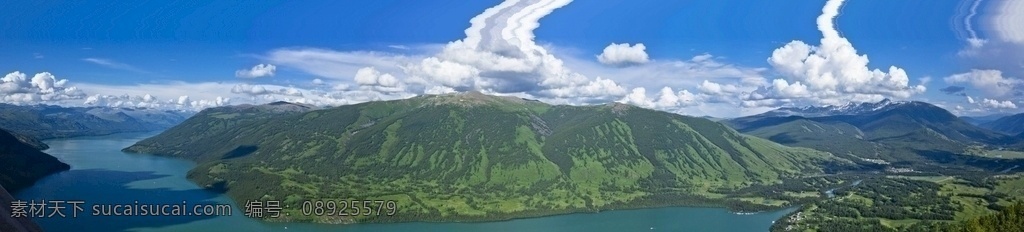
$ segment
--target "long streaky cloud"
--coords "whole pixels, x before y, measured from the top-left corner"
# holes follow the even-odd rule
[[[534,41],[535,36],[532,31],[540,26],[539,19],[572,2],[571,0],[509,0],[486,10],[481,14],[471,19],[471,26],[465,30],[466,37],[463,41],[468,45],[474,48],[502,53],[507,52],[511,49],[516,49],[520,52],[530,52],[539,48]]]
[[[965,28],[969,35],[969,39],[978,39],[977,34],[973,28],[973,19],[977,14],[977,9],[982,1],[983,0],[975,0],[969,9],[969,13],[967,15],[964,19],[964,24]]]
[[[135,72],[142,73],[148,73],[147,71],[134,67],[134,66],[108,59],[98,58],[84,58],[83,61],[95,64],[109,68],[113,69],[117,69]]]

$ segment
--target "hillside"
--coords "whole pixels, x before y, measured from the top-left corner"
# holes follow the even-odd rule
[[[104,107],[67,107],[43,105],[27,106],[0,104],[0,127],[8,130],[17,134],[41,140],[45,139],[81,136],[102,135],[127,132],[139,132],[159,130],[168,128],[186,119],[191,114],[186,112],[166,111],[151,109],[108,108]]]
[[[239,203],[249,199],[281,200],[292,209],[299,209],[303,200],[395,200],[399,206],[397,216],[321,217],[303,217],[296,211],[283,220],[299,220],[337,223],[353,221],[411,221],[492,220],[606,209],[678,205],[720,206],[752,204],[721,193],[753,184],[775,185],[785,179],[822,173],[822,167],[843,161],[825,153],[807,149],[785,147],[760,138],[743,135],[723,125],[706,119],[683,116],[620,104],[589,106],[551,105],[517,98],[489,96],[477,93],[465,93],[350,105],[320,110],[267,113],[266,106],[209,108],[173,128],[129,147],[125,151],[187,158],[200,163],[188,177],[204,186],[225,191]]]
[[[933,231],[964,232],[975,232],[998,231],[1024,231],[1024,203],[1019,202],[994,214],[986,215],[968,220],[957,224],[942,226],[938,229]]]
[[[1024,133],[1024,113],[1020,113],[1022,114],[1011,115],[999,118],[993,121],[984,123],[979,126],[1006,134],[1015,135],[1022,133]]]
[[[947,164],[963,164],[970,163],[974,166],[992,170],[1013,166],[1010,161],[986,160],[973,157],[962,157],[956,154],[968,153],[968,147],[998,146],[1015,144],[1021,139],[1000,134],[968,123],[941,108],[922,102],[899,102],[895,103],[884,101],[874,104],[876,110],[860,111],[856,114],[828,115],[817,117],[787,116],[779,117],[780,112],[773,112],[730,120],[725,122],[740,131],[786,145],[805,147],[828,151],[863,164],[886,164],[894,163],[898,166],[928,167],[938,172],[948,168]]]
[[[13,135],[4,130],[0,129],[0,160],[4,160],[0,164],[0,186],[13,192],[30,185],[38,179],[55,172],[66,170],[70,168],[67,164],[61,162],[56,158],[40,151],[31,145],[21,142]]]

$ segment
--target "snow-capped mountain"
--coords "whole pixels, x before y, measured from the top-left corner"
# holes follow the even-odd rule
[[[792,107],[784,107],[764,113],[763,116],[778,117],[792,116],[813,117],[819,117],[841,115],[858,115],[867,113],[883,111],[901,105],[911,103],[906,101],[892,101],[887,99],[878,102],[850,103],[843,105],[814,106]]]

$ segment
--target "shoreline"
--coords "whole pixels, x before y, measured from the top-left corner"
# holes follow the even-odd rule
[[[354,222],[345,224],[287,220],[288,221],[272,221],[243,217],[239,215],[216,217],[220,218],[226,218],[230,217],[243,218],[247,221],[265,226],[256,228],[274,227],[278,229],[282,226],[304,228],[332,228],[329,226],[357,226],[355,228],[365,228],[358,225],[377,227],[372,225],[398,225],[402,227],[419,226],[419,222],[426,226],[452,226],[444,224],[470,224],[474,225],[515,221],[543,218],[552,218],[568,215],[592,215],[602,213],[608,213],[616,211],[636,211],[668,208],[689,209],[714,209],[713,213],[720,212],[724,214],[733,215],[737,212],[721,204],[714,204],[715,199],[710,202],[695,204],[686,204],[646,201],[646,203],[632,204],[615,204],[594,209],[526,211],[511,215],[486,219],[452,217],[448,219],[435,220],[410,217],[401,217],[384,220],[371,220]],[[107,138],[118,140],[145,139],[147,133],[132,132],[113,134],[120,137],[96,136],[86,136],[71,138],[52,139],[46,141],[63,140],[90,140]],[[199,185],[187,177],[187,173],[196,168],[192,166],[185,169],[179,169],[184,179],[199,189],[224,197],[222,202],[231,204],[240,211],[244,210],[236,200],[228,194],[210,190]],[[194,161],[182,158],[141,153],[135,154],[126,152],[115,155],[123,156],[142,155],[159,157],[188,162],[194,165]],[[788,212],[793,207],[777,207],[772,210],[752,213],[756,215]],[[112,147],[110,152],[118,152],[120,147]],[[767,221],[778,220],[776,218]]]
[[[379,225],[388,224],[418,223],[435,224],[454,223],[477,224],[482,224],[500,222],[505,222],[521,220],[570,215],[580,215],[606,213],[614,211],[635,211],[655,209],[659,209],[678,208],[682,209],[687,208],[691,209],[695,208],[706,209],[720,209],[725,211],[729,214],[746,216],[751,215],[767,214],[785,211],[789,211],[778,219],[783,218],[799,209],[803,205],[790,206],[769,211],[738,213],[731,211],[724,207],[701,206],[679,205],[665,205],[667,206],[647,207],[623,208],[595,211],[578,211],[549,214],[534,216],[516,217],[504,219],[490,220],[462,220],[440,221],[411,220],[395,221],[379,221],[373,220],[350,223],[324,223],[305,221],[272,221],[253,218],[261,223],[274,224],[286,224],[291,223],[325,225],[336,225],[340,226],[349,225],[370,225],[375,224]]]
[[[596,209],[589,209],[583,208],[577,209],[543,210],[520,211],[486,219],[477,217],[450,217],[450,220],[425,220],[412,217],[392,217],[388,219],[374,219],[358,221],[349,220],[349,222],[335,223],[300,220],[269,220],[257,218],[252,218],[262,223],[276,224],[295,223],[329,225],[383,224],[412,223],[486,223],[510,221],[566,215],[581,214],[595,214],[610,211],[624,211],[667,208],[695,208],[720,209],[730,214],[741,215],[753,215],[795,209],[800,205],[778,206],[766,205],[770,210],[752,212],[729,209],[725,204],[714,202],[728,199],[722,198],[720,199],[707,199],[711,201],[704,204],[660,204],[653,202],[643,203],[644,199],[628,203],[619,203],[603,206]],[[141,132],[125,132],[101,135],[76,136],[72,137],[47,139],[42,141],[47,142],[58,140],[70,140],[81,139],[85,140],[102,139],[109,136],[126,135],[133,137],[140,141],[149,137],[145,135],[155,135],[162,131],[160,130]],[[225,192],[220,192],[203,186],[188,177],[188,173],[195,169],[194,166],[184,172],[185,179],[205,191],[223,196],[230,200],[230,204],[243,211],[244,202],[238,202],[236,198]],[[196,161],[175,156],[127,151],[127,147],[116,150],[131,155],[146,155],[190,162],[197,165]],[[55,172],[41,178],[56,174],[61,172]],[[386,215],[381,217],[388,218]]]

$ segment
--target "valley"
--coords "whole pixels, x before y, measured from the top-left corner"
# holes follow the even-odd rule
[[[852,104],[841,106],[785,108],[758,115],[728,120],[727,123],[743,132],[791,146],[806,147],[829,152],[858,163],[859,169],[847,173],[863,178],[864,182],[855,187],[835,190],[835,197],[803,205],[800,209],[773,226],[772,231],[938,231],[956,227],[954,221],[962,221],[998,212],[1006,207],[1024,202],[1024,192],[1017,191],[1024,179],[1016,169],[1024,164],[1020,151],[1005,148],[1021,144],[1019,138],[976,126],[939,108],[923,102],[883,102]]]

